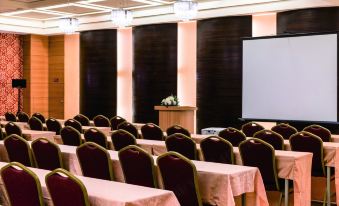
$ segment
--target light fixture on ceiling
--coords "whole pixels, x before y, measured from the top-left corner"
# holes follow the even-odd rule
[[[77,29],[79,25],[79,22],[77,18],[73,18],[69,17],[70,18],[63,18],[59,20],[59,27],[62,32],[66,34],[71,34],[75,33],[75,32]]]
[[[193,19],[197,16],[198,8],[198,3],[191,0],[178,0],[174,3],[173,7],[175,15],[181,20],[184,21],[188,21]]]
[[[128,10],[125,10],[121,8],[122,9],[115,9],[111,11],[111,19],[114,25],[115,25],[120,28],[128,26],[132,23],[133,17],[132,12]]]

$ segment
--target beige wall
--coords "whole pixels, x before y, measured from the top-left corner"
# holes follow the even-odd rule
[[[132,121],[133,110],[132,103],[132,81],[133,59],[133,45],[132,32],[132,28],[126,28],[122,29],[118,29],[117,36],[117,115],[121,116],[127,120]]]
[[[64,119],[73,118],[77,114],[79,114],[80,109],[80,67],[79,63],[80,59],[80,43],[79,34],[74,34],[72,35],[65,35],[65,41],[64,50],[65,48],[64,74],[65,78],[64,83],[65,96],[64,97]]]

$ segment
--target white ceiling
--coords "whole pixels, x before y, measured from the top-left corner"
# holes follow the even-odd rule
[[[79,31],[95,29],[114,28],[110,20],[110,10],[117,8],[126,8],[132,10],[134,18],[132,25],[137,25],[179,21],[173,13],[172,6],[172,0],[76,0],[0,0],[0,30],[13,32],[26,33],[44,34],[48,35],[60,33],[56,19],[73,16],[78,18],[80,23]],[[294,9],[318,7],[339,6],[339,0],[198,0],[199,4],[198,19],[224,16],[245,15],[272,12],[276,12]]]

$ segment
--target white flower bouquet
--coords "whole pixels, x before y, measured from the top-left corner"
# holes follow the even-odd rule
[[[179,105],[179,101],[177,97],[178,96],[171,95],[161,101],[161,105],[164,106],[177,106]]]

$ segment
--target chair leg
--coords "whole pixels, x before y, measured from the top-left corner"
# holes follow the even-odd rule
[[[283,205],[288,206],[289,202],[289,180],[287,179],[285,179],[285,189],[284,193],[285,191],[284,198],[284,202],[285,204]]]
[[[330,192],[331,184],[331,180],[330,167],[326,167],[326,174],[327,172],[326,177],[326,194],[327,206],[330,206],[331,204],[331,190]]]
[[[241,197],[242,201],[242,206],[246,206],[246,193],[245,193],[243,194],[242,195],[242,199]]]

